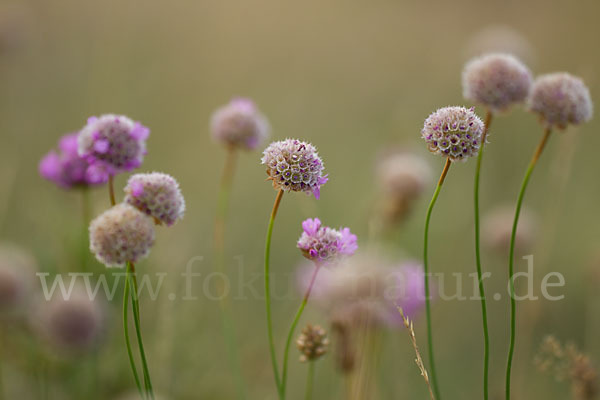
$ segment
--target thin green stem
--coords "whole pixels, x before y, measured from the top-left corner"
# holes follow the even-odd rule
[[[90,191],[88,187],[84,187],[81,189],[82,201],[82,234],[81,241],[82,239],[81,254],[81,268],[83,272],[87,272],[87,262],[89,253],[88,236],[88,227],[91,217],[91,210]]]
[[[147,361],[142,338],[139,311],[138,288],[134,264],[130,262],[128,263],[131,273],[131,295],[136,333],[142,364],[145,386],[147,394],[151,400],[154,400],[154,395]]]
[[[479,290],[481,304],[484,341],[484,359],[483,382],[483,388],[484,400],[488,400],[489,362],[490,347],[486,299],[483,279],[481,258],[480,245],[480,222],[479,199],[480,173],[487,135],[492,119],[492,113],[489,109],[486,115],[485,128],[481,142],[481,147],[478,154],[475,175],[474,191],[475,237],[475,245],[476,261]]]
[[[108,182],[109,195],[111,206],[117,205],[116,204],[116,202],[114,188],[114,179],[113,175],[109,175]]]
[[[132,371],[140,396],[144,399],[145,397],[144,393],[142,389],[139,376],[137,370],[129,338],[128,317],[129,297],[130,285],[129,280],[130,270],[128,265],[126,272],[124,293],[123,302],[123,326],[126,345],[130,364]]]
[[[294,332],[297,326],[301,316],[307,303],[313,286],[317,275],[320,269],[320,265],[315,263],[315,268],[313,273],[308,287],[306,291],[300,306],[290,327],[287,337],[284,350],[282,377],[280,388],[280,398],[285,399],[286,393],[287,374],[288,370],[287,368],[289,356],[289,352]]]
[[[315,371],[315,362],[313,361],[309,361],[308,364],[307,379],[305,395],[305,400],[309,400],[312,398],[313,386]]]
[[[218,196],[217,209],[215,220],[214,235],[214,246],[215,270],[219,273],[223,273],[225,266],[225,227],[228,215],[229,201],[235,167],[236,149],[232,146],[227,147],[227,154]],[[235,333],[235,327],[234,320],[228,298],[224,292],[224,287],[221,283],[218,288],[220,303],[222,328],[228,360],[235,384],[239,400],[247,399],[246,388],[240,362],[237,339]]]
[[[432,198],[428,207],[424,231],[424,256],[423,254],[424,270],[425,300],[426,312],[428,345],[428,355],[430,367],[431,382],[434,390],[436,399],[441,400],[436,373],[433,346],[433,339],[431,317],[429,275],[428,262],[428,240],[430,220],[433,209],[439,195],[442,186],[451,164],[451,160],[447,158],[442,172]]]
[[[267,320],[267,326],[269,346],[271,360],[273,372],[278,393],[280,393],[280,381],[274,343],[272,325],[271,303],[270,288],[270,251],[273,227],[275,218],[284,192],[280,189],[277,194],[270,217],[266,239],[265,250],[264,280],[265,288],[265,300]]]
[[[516,333],[516,305],[514,283],[514,260],[515,242],[519,218],[524,197],[530,178],[540,156],[543,151],[551,133],[551,129],[547,127],[541,140],[537,147],[526,171],[517,200],[516,207],[511,236],[509,258],[509,287],[511,312],[510,319],[510,342],[507,363],[506,373],[505,392],[506,400],[510,400],[511,396],[511,372],[514,353]]]

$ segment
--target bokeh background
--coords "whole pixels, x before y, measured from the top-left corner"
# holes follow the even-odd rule
[[[374,167],[382,150],[392,147],[407,149],[426,156],[436,176],[444,161],[427,153],[419,135],[424,118],[438,107],[464,103],[460,79],[462,67],[469,57],[488,49],[514,50],[536,74],[565,70],[584,78],[594,98],[599,91],[597,39],[600,35],[598,1],[489,1],[417,2],[382,0],[285,2],[270,0],[240,1],[65,1],[1,0],[0,11],[0,239],[26,248],[37,260],[41,272],[78,271],[83,240],[80,193],[61,190],[38,176],[38,162],[63,134],[81,129],[88,116],[112,112],[127,115],[151,128],[147,155],[141,171],[164,171],[178,178],[187,202],[186,218],[170,229],[159,229],[156,246],[137,270],[168,273],[157,301],[142,297],[142,325],[156,391],[167,399],[235,399],[221,331],[218,302],[204,296],[201,277],[193,285],[197,301],[184,301],[181,275],[192,256],[204,256],[194,267],[206,276],[211,270],[213,218],[225,150],[209,138],[208,123],[212,111],[238,95],[252,97],[271,122],[273,138],[299,137],[317,145],[330,177],[319,201],[302,195],[285,195],[276,224],[272,260],[276,286],[285,296],[274,303],[275,333],[280,355],[285,334],[301,296],[294,289],[295,270],[302,257],[294,246],[304,218],[319,216],[326,224],[350,226],[364,244],[378,198]],[[557,270],[565,276],[564,301],[521,304],[514,381],[515,398],[564,400],[570,396],[569,386],[535,370],[533,357],[545,333],[576,344],[596,359],[600,359],[598,265],[593,263],[600,236],[598,166],[598,120],[553,136],[533,178],[525,204],[538,218],[534,251],[537,289],[544,273]],[[120,323],[119,299],[107,305],[103,339],[94,351],[73,355],[56,354],[19,322],[2,321],[2,373],[5,398],[48,399],[116,398],[133,389]],[[275,193],[266,179],[258,151],[239,155],[227,232],[228,273],[253,282],[258,294],[231,301],[250,399],[275,399],[266,338],[261,280],[264,234]],[[433,310],[440,385],[447,399],[480,398],[482,349],[479,302],[473,301],[438,301]],[[514,201],[526,165],[542,131],[535,117],[519,108],[494,121],[482,177],[482,213]],[[474,161],[452,167],[433,217],[431,239],[431,265],[434,271],[474,272],[472,189]],[[372,399],[427,398],[427,392],[414,362],[414,354],[405,331],[398,329],[382,333]],[[500,301],[490,301],[492,344],[491,390],[496,399],[502,395],[508,331],[508,306],[505,295]],[[421,198],[409,218],[385,243],[399,257],[421,259],[423,223],[429,192]],[[314,399],[344,399],[344,383],[330,356],[318,365]],[[505,285],[506,257],[485,253],[483,267],[494,274],[487,293],[500,292]],[[290,399],[302,398],[306,371],[292,348]],[[92,191],[95,216],[109,206],[105,186]],[[327,317],[309,305],[304,320],[327,325]],[[421,347],[425,347],[425,319],[416,317],[415,328]],[[98,274],[106,270],[89,256],[89,269]],[[118,196],[128,176],[122,175],[115,180]],[[505,32],[497,41],[490,32]]]

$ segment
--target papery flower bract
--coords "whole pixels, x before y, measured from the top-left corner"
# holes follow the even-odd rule
[[[318,325],[314,326],[308,323],[303,329],[296,342],[297,347],[301,354],[300,359],[301,362],[315,361],[323,356],[327,351],[329,340],[327,337],[327,331]]]
[[[128,262],[136,262],[147,256],[154,241],[154,225],[151,219],[138,209],[126,203],[116,204],[92,221],[89,228],[90,234],[90,249],[99,261],[109,267],[122,267]]]
[[[338,230],[323,226],[318,218],[305,220],[302,225],[304,231],[298,241],[297,246],[302,252],[305,257],[318,263],[322,263],[327,264],[337,262],[340,256],[348,256],[354,254],[357,248],[357,236],[351,233],[349,228],[342,228]]]
[[[285,191],[300,191],[314,195],[318,199],[320,195],[320,186],[327,182],[327,176],[323,174],[324,165],[315,148],[312,144],[293,139],[288,139],[271,143],[264,151],[261,163],[267,166],[266,171],[276,190],[281,189]]]
[[[182,218],[185,211],[185,202],[178,183],[172,176],[162,173],[155,172],[131,175],[125,188],[125,197],[124,202],[132,205],[153,218],[160,223],[163,223],[169,226],[173,225],[177,220]]]
[[[149,135],[150,130],[139,122],[135,122],[126,116],[109,114],[98,117],[90,117],[86,126],[80,131],[78,139],[78,152],[80,156],[84,157],[90,162],[106,170],[109,174],[114,175],[120,172],[129,171],[140,166],[146,153],[146,140]]]
[[[533,79],[530,70],[517,58],[509,54],[492,53],[472,59],[465,65],[462,76],[463,95],[466,99],[485,106],[494,112],[506,111],[513,104],[524,102],[529,94]]]
[[[481,145],[481,138],[484,131],[484,124],[481,120],[474,112],[473,108],[468,109],[464,107],[453,106],[439,109],[431,114],[425,121],[424,126],[421,132],[422,137],[426,142],[430,152],[449,158],[453,162],[460,161],[464,161],[468,158],[477,155]]]
[[[269,125],[266,118],[257,108],[252,100],[245,98],[234,98],[226,105],[216,110],[211,119],[211,132],[214,139],[225,144],[252,150],[262,143],[269,135]]]
[[[540,76],[534,82],[528,102],[528,108],[533,112],[539,115],[545,125],[550,127],[554,126],[563,129],[569,124],[580,124],[588,121],[592,118],[593,110],[593,106],[589,90],[583,81],[579,78],[567,73],[553,73]]]
[[[104,169],[92,164],[85,158],[78,155],[78,133],[74,133],[63,136],[60,140],[58,146],[58,152],[52,150],[42,158],[39,164],[39,172],[41,176],[55,183],[59,186],[67,189],[79,186],[82,187],[97,184],[105,183],[108,179],[108,174]]]

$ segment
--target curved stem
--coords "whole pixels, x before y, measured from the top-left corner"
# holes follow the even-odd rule
[[[547,127],[541,140],[537,147],[526,171],[517,200],[515,214],[512,229],[510,245],[509,262],[509,287],[511,311],[510,322],[510,342],[507,363],[506,373],[505,392],[506,400],[509,400],[511,396],[510,390],[511,386],[511,376],[512,362],[514,354],[516,331],[516,305],[514,283],[514,260],[515,242],[519,218],[522,205],[527,186],[535,166],[546,144],[551,133],[551,129]]]
[[[315,263],[315,269],[312,276],[308,287],[306,291],[300,306],[290,327],[286,341],[284,351],[282,378],[280,388],[280,398],[285,399],[287,378],[287,368],[289,355],[289,351],[293,336],[295,330],[306,305],[317,275],[320,269],[320,265]]]
[[[114,177],[111,175],[109,175],[108,182],[109,194],[111,206],[117,205],[116,204],[116,202],[114,188]]]
[[[307,376],[307,379],[305,395],[305,400],[310,400],[312,396],[313,386],[315,371],[315,362],[313,361],[309,361]]]
[[[142,338],[141,333],[141,328],[139,312],[138,287],[135,272],[135,265],[129,261],[128,266],[131,272],[131,294],[134,319],[139,350],[142,361],[142,366],[146,391],[150,399],[154,400],[154,395],[147,361]]]
[[[271,308],[270,285],[270,251],[273,227],[275,218],[284,192],[281,188],[277,194],[270,217],[266,239],[265,248],[264,282],[265,286],[265,300],[267,320],[267,326],[269,346],[271,360],[274,377],[278,392],[279,394],[281,385],[280,381],[273,337]]]
[[[451,164],[451,160],[447,158],[442,172],[432,198],[428,207],[424,231],[424,253],[423,257],[424,267],[425,301],[426,309],[427,331],[428,343],[428,355],[430,367],[431,381],[435,394],[437,400],[441,399],[438,386],[435,365],[433,346],[433,340],[431,320],[430,299],[429,273],[428,266],[428,237],[430,221],[432,212],[440,192],[442,186]]]
[[[129,281],[129,276],[130,272],[129,267],[127,267],[125,280],[125,284],[123,302],[123,326],[126,345],[130,364],[139,393],[142,398],[145,398],[144,394],[142,390],[141,385],[134,358],[129,338],[128,317],[129,295],[130,290]]]
[[[478,154],[475,174],[474,193],[474,211],[475,217],[474,221],[475,227],[475,246],[476,262],[480,299],[481,303],[484,344],[484,359],[483,382],[483,395],[484,400],[488,400],[489,362],[490,349],[486,299],[483,279],[480,246],[480,226],[479,197],[480,173],[487,134],[492,120],[492,113],[489,109],[486,114],[484,133],[481,142],[481,147]]]

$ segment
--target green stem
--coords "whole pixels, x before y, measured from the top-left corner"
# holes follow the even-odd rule
[[[88,236],[89,238],[88,230],[88,226],[90,222],[91,216],[90,191],[88,187],[84,187],[81,189],[82,201],[82,232],[81,263],[81,268],[83,272],[87,272],[87,261],[89,253]]]
[[[424,270],[425,298],[428,342],[428,355],[430,367],[431,382],[434,390],[436,399],[439,400],[441,399],[439,391],[436,373],[433,346],[433,340],[431,319],[430,294],[428,260],[428,238],[430,221],[432,212],[440,192],[442,186],[451,164],[451,160],[447,158],[442,172],[427,211],[424,232],[424,256],[423,254]]]
[[[478,280],[480,298],[481,302],[482,318],[484,341],[484,357],[483,386],[484,400],[488,400],[489,362],[489,356],[490,352],[488,322],[486,300],[483,279],[480,246],[480,222],[479,199],[480,173],[487,134],[492,120],[492,113],[489,109],[486,115],[486,119],[484,127],[484,132],[481,141],[481,147],[478,154],[476,167],[474,189],[475,236],[475,245],[476,261]]]
[[[131,291],[132,305],[134,317],[134,321],[139,350],[141,356],[145,387],[147,394],[151,400],[154,400],[154,395],[147,361],[142,338],[141,333],[141,328],[139,312],[138,288],[134,264],[130,262],[128,263],[131,273]]]
[[[109,195],[111,206],[117,205],[116,204],[116,202],[114,190],[114,177],[111,175],[109,175],[108,182]]]
[[[285,399],[286,394],[287,372],[287,368],[289,356],[289,351],[293,337],[294,332],[306,305],[317,275],[320,269],[320,264],[315,264],[315,269],[313,273],[308,287],[306,291],[300,306],[290,327],[287,337],[285,345],[283,363],[282,378],[280,388],[280,398]]]
[[[271,307],[270,284],[270,251],[273,227],[275,218],[284,192],[281,188],[277,194],[270,217],[266,239],[265,250],[264,280],[265,288],[265,299],[267,322],[267,326],[269,346],[272,368],[278,393],[280,393],[280,381],[273,337]]]
[[[516,205],[515,215],[512,228],[509,258],[509,287],[511,312],[510,319],[510,342],[507,363],[506,373],[505,392],[506,400],[510,400],[511,394],[511,376],[512,362],[514,354],[516,331],[516,305],[514,283],[514,260],[515,242],[519,218],[522,205],[526,189],[535,166],[546,144],[551,133],[551,129],[547,127],[541,140],[536,149],[527,169],[521,186]]]
[[[309,361],[308,366],[307,379],[305,396],[305,400],[310,400],[312,396],[313,386],[315,371],[315,362],[313,361]]]
[[[236,149],[232,146],[227,147],[227,154],[219,191],[216,216],[215,220],[214,237],[215,267],[216,272],[223,273],[225,266],[225,227],[228,215],[229,201],[235,167]],[[221,313],[220,313],[227,356],[238,394],[238,398],[242,400],[247,398],[246,390],[246,386],[241,368],[237,340],[235,333],[235,326],[230,305],[228,299],[225,295],[223,284],[218,287],[219,293],[220,305]]]
[[[123,326],[126,345],[130,364],[139,393],[142,398],[145,398],[144,394],[142,390],[140,381],[139,377],[135,363],[133,354],[129,338],[128,319],[129,293],[130,289],[129,282],[129,278],[130,270],[128,265],[126,272],[124,293],[123,302]]]

